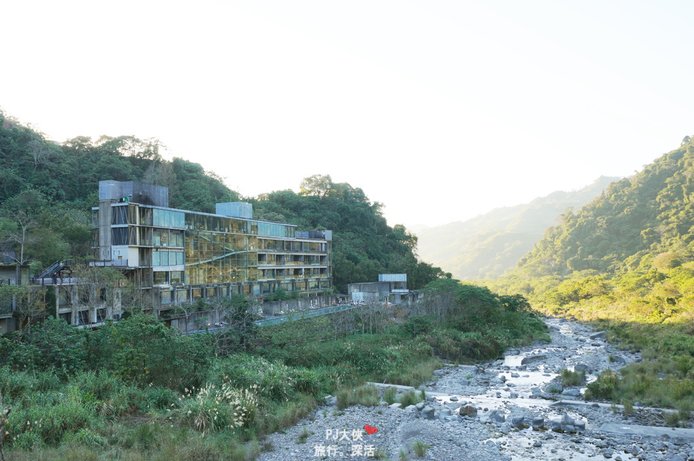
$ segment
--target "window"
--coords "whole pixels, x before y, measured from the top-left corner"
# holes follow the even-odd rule
[[[164,251],[154,250],[152,254],[152,266],[163,266],[184,265],[184,253],[181,251]]]
[[[175,227],[181,228],[185,227],[185,212],[159,209],[154,208],[153,213],[153,225],[157,227],[166,227],[170,228]]]
[[[128,245],[128,230],[125,226],[121,228],[112,228],[112,245]]]
[[[127,215],[127,206],[113,206],[112,209],[112,224],[128,224]]]

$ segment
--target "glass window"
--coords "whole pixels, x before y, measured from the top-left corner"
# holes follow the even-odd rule
[[[173,271],[171,272],[170,273],[170,283],[182,283],[183,281],[183,272],[181,271]]]
[[[112,224],[128,224],[127,217],[127,207],[123,206],[112,207]]]
[[[155,272],[153,273],[154,277],[154,284],[163,284],[167,283],[167,272]]]
[[[112,228],[112,245],[128,245],[128,229],[125,227],[121,228]]]
[[[181,228],[185,227],[185,213],[179,211],[156,209],[156,207],[153,211],[153,225],[159,227],[166,227],[170,228],[175,227]]]

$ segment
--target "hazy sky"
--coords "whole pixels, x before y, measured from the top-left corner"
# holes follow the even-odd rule
[[[225,178],[227,185],[247,196],[280,189],[297,189],[303,177],[329,173],[334,180],[362,188],[371,200],[382,202],[390,224],[439,224],[473,216],[499,206],[517,204],[554,191],[580,188],[601,175],[629,176],[661,154],[676,147],[685,135],[694,134],[694,65],[691,29],[694,1],[578,1],[286,1],[5,1],[0,9],[0,109],[61,142],[74,136],[125,135],[159,139],[168,147],[168,154],[194,161]]]

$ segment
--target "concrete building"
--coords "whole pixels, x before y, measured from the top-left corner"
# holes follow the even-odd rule
[[[353,283],[348,285],[348,294],[352,302],[356,304],[385,303],[398,304],[409,298],[410,292],[407,287],[407,274],[379,274],[377,282],[369,282]]]
[[[168,203],[168,188],[135,182],[99,181],[99,206],[92,208],[94,266],[113,267],[120,270],[140,289],[151,308],[160,311],[200,299],[225,297],[240,294],[261,300],[279,291],[301,297],[317,297],[332,291],[332,231],[298,231],[295,225],[253,219],[252,204],[238,202],[217,204],[215,214],[169,208]]]

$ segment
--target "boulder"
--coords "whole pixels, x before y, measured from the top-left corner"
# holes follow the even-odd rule
[[[544,360],[546,359],[546,356],[542,354],[536,354],[538,355],[533,355],[524,357],[521,361],[521,365],[528,365],[528,364]]]
[[[501,423],[505,422],[506,418],[505,415],[500,412],[496,410],[492,410],[494,411],[490,412],[489,417],[490,421],[494,422]]]
[[[544,426],[544,418],[542,417],[533,417],[531,421],[531,425],[533,429],[538,430],[543,428]]]
[[[464,406],[460,407],[459,411],[459,415],[462,417],[476,417],[477,415],[477,408],[469,404]]]
[[[576,388],[573,388],[569,389],[564,389],[562,393],[562,395],[576,398],[581,397],[580,389]]]
[[[563,386],[559,383],[555,381],[553,381],[547,384],[546,384],[543,390],[547,393],[553,394],[557,394],[562,393],[563,390]]]
[[[606,336],[606,332],[604,331],[598,331],[600,332],[596,332],[589,335],[589,337],[591,340],[598,339],[604,339]]]
[[[588,373],[590,369],[589,368],[586,364],[580,363],[578,364],[577,364],[573,367],[575,372],[579,372]]]
[[[425,406],[422,411],[422,416],[423,414],[424,418],[429,419],[431,420],[435,418],[435,410],[433,407],[429,406]]]
[[[528,426],[525,420],[525,417],[521,416],[511,417],[511,425],[515,428],[520,429],[527,428]]]

